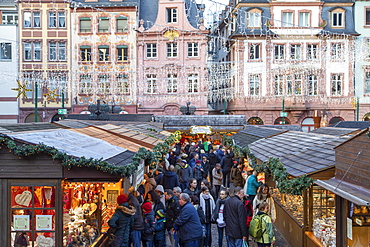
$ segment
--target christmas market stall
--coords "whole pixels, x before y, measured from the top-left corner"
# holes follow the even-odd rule
[[[293,131],[289,131],[272,137],[258,140],[249,145],[250,150],[249,159],[255,161],[251,163],[257,171],[265,172],[267,184],[271,187],[273,197],[275,202],[276,214],[277,218],[274,224],[292,246],[306,246],[307,238],[313,235],[313,231],[322,228],[324,224],[329,224],[334,214],[334,198],[332,193],[313,183],[317,179],[328,179],[334,176],[335,162],[335,153],[333,148],[337,145],[348,139],[348,137],[341,137],[324,135]],[[329,242],[333,240],[335,230],[333,228],[331,237],[327,236]],[[313,221],[317,224],[313,226]]]
[[[0,215],[2,220],[0,224],[1,235],[0,242],[7,246],[14,246],[19,242],[26,240],[30,247],[68,246],[76,242],[80,246],[90,246],[95,240],[107,227],[107,221],[113,213],[115,208],[116,198],[123,190],[127,184],[131,185],[130,176],[136,172],[138,166],[132,164],[136,153],[95,138],[63,129],[46,131],[10,133],[0,136],[0,196]]]
[[[321,179],[316,181],[316,184],[329,191],[335,203],[334,219],[331,223],[336,229],[336,242],[328,246],[347,247],[367,246],[370,242],[370,135],[369,128],[363,130],[351,138],[335,147],[336,158],[335,177],[327,180]],[[328,226],[314,236],[319,240],[326,239]]]

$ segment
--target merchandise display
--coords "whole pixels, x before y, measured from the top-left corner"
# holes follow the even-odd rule
[[[102,232],[106,231],[108,228],[108,221],[113,214],[116,207],[116,198],[118,195],[121,187],[117,184],[97,183],[71,183],[65,182],[63,186],[63,227],[64,231],[63,240],[63,246],[72,246],[76,245],[86,247],[92,245]]]
[[[313,229],[312,230],[316,238],[320,239],[321,243],[326,247],[335,247],[336,245],[336,218],[334,217],[330,217],[326,218],[320,218],[314,219],[313,225]]]
[[[303,225],[303,205],[304,201],[302,196],[293,195],[285,194],[280,193],[278,189],[274,188],[270,190],[273,197],[275,201],[281,205],[285,211],[291,215],[300,225]]]
[[[353,216],[352,218],[353,226],[370,226],[370,207],[353,205]]]

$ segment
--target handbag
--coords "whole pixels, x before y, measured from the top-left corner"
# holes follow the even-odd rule
[[[107,232],[102,234],[99,237],[91,247],[110,247],[113,242],[115,237],[114,232],[115,232],[115,228],[109,228]]]

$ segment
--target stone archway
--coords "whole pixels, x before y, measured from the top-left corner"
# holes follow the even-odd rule
[[[164,106],[164,108],[163,115],[181,115],[181,113],[179,107],[176,105],[168,105]]]

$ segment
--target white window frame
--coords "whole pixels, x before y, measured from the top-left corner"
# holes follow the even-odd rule
[[[249,53],[249,59],[252,60],[257,60],[261,59],[261,44],[259,43],[257,44],[250,44]]]
[[[33,42],[24,42],[23,45],[23,56],[24,54],[23,60],[26,61],[40,61],[42,60],[41,51],[42,53],[41,47],[41,43],[40,41],[37,41]],[[26,53],[27,49],[30,54],[31,58],[30,59],[26,59]]]
[[[92,76],[89,74],[81,74],[79,80],[79,94],[92,94],[93,91],[92,86]]]
[[[66,28],[66,15],[65,11],[49,11],[48,14],[48,28]],[[54,24],[54,25],[51,24],[55,23]]]
[[[247,12],[247,27],[250,28],[260,28],[261,26],[261,12],[259,11],[253,10],[255,11],[251,11]]]
[[[116,20],[116,32],[119,33],[124,33],[128,32],[129,29],[128,24],[129,26],[128,22],[128,18],[124,17],[117,17]]]
[[[178,79],[177,74],[168,74],[167,77],[167,93],[172,94],[173,94],[177,93],[178,87]]]
[[[101,74],[99,75],[98,76],[98,80],[97,87],[98,85],[97,92],[97,93],[103,95],[110,94],[110,75],[108,74]]]
[[[311,96],[315,96],[318,95],[318,76],[316,75],[308,75],[307,78],[307,95]]]
[[[341,60],[344,58],[344,44],[342,43],[332,43],[331,46],[331,59],[334,60],[340,61]]]
[[[157,76],[154,74],[147,74],[146,79],[147,83],[147,87],[146,92],[148,94],[156,94],[158,93],[157,89],[158,91],[157,84]]]
[[[289,95],[302,95],[302,88],[303,78],[301,74],[289,74],[291,75],[286,75],[286,94]]]
[[[294,13],[292,12],[282,12],[282,27],[293,27],[294,21],[293,23]]]
[[[127,95],[130,94],[130,89],[129,78],[127,74],[119,74],[116,79],[117,81],[117,93],[119,94],[123,94]]]
[[[177,43],[171,42],[172,43],[167,43],[167,58],[176,58],[178,55]]]
[[[273,84],[274,86],[273,91],[275,96],[279,96],[283,95],[284,91],[284,76],[282,75],[275,75],[274,80],[274,84]]]
[[[293,60],[301,60],[302,58],[302,48],[301,44],[291,44],[290,47],[290,59]]]
[[[345,11],[342,9],[337,9],[331,12],[331,27],[338,28],[344,28],[345,26]]]
[[[307,60],[317,60],[318,58],[318,45],[316,44],[308,44],[307,47]]]
[[[24,11],[23,14],[23,28],[41,28],[41,11]],[[29,26],[27,26],[25,22],[26,20],[26,15],[29,14]],[[38,20],[38,25],[37,23]]]
[[[342,95],[343,85],[343,75],[341,74],[332,74],[331,77],[331,95],[334,96],[340,96]]]
[[[310,12],[299,12],[299,26],[302,27],[310,27]]]
[[[249,94],[252,96],[259,96],[260,94],[261,76],[260,74],[250,74],[249,77]]]
[[[146,46],[146,58],[157,58],[157,44],[155,43],[147,43]]]
[[[3,42],[1,43],[0,44],[0,61],[11,61],[12,59],[12,43],[7,42]]]
[[[67,60],[66,55],[66,42],[56,42],[52,41],[54,42],[49,42],[49,52],[48,60],[51,61],[65,61]],[[54,48],[54,52],[52,49],[52,44],[55,44]],[[56,58],[52,58],[53,52],[55,57]]]
[[[197,93],[199,90],[199,78],[198,74],[189,74],[188,77],[188,93]]]
[[[99,57],[98,61],[100,62],[103,62],[110,61],[110,47],[99,47],[98,45],[98,53]]]
[[[277,60],[284,60],[285,58],[285,45],[283,44],[274,44],[274,59]]]
[[[198,57],[199,55],[199,43],[195,42],[189,42],[187,43],[188,45],[188,57]]]
[[[166,8],[166,16],[167,14],[166,19],[167,23],[177,23],[178,19],[177,8]]]
[[[108,17],[99,17],[98,20],[98,33],[108,33],[110,30],[110,18]],[[103,24],[104,22],[104,27],[105,28],[101,27]]]

